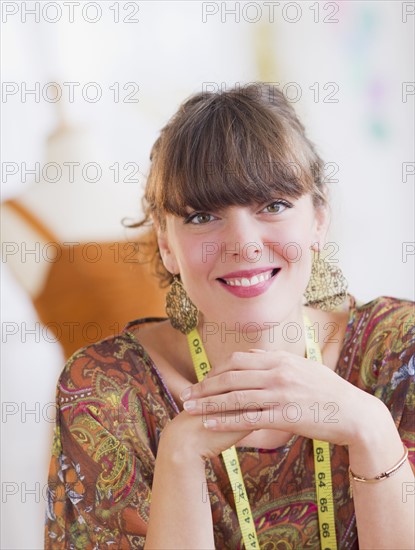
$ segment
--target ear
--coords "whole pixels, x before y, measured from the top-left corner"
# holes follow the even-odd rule
[[[311,248],[315,251],[321,250],[323,248],[326,241],[327,234],[330,221],[330,211],[327,205],[316,206],[315,209],[314,234],[313,242]]]
[[[179,273],[178,267],[174,253],[169,242],[166,223],[162,225],[158,219],[154,215],[153,222],[157,237],[158,246],[161,258],[165,267],[171,274],[175,274]]]

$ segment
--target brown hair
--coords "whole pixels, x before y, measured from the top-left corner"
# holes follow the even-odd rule
[[[186,215],[185,207],[189,206],[195,210],[210,211],[232,205],[246,206],[255,202],[263,203],[278,196],[297,199],[307,192],[311,193],[315,207],[327,204],[326,190],[322,180],[323,162],[316,152],[294,110],[282,93],[273,85],[258,83],[221,92],[202,92],[194,95],[185,101],[163,129],[153,146],[150,157],[151,165],[142,202],[145,219],[126,227],[140,227],[150,223],[155,216],[163,229],[166,213],[182,216]],[[162,265],[154,230],[150,245],[153,249],[153,259],[161,287],[171,283],[173,277]]]

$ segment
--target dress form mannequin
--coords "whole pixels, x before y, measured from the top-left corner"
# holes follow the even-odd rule
[[[31,185],[16,199],[4,201],[2,205],[2,242],[4,256],[13,274],[32,299],[41,321],[57,334],[67,356],[84,345],[118,332],[129,320],[144,316],[164,316],[164,291],[158,288],[158,282],[152,274],[148,258],[141,253],[147,249],[142,241],[147,240],[144,234],[126,240],[121,220],[138,199],[137,186],[129,189],[111,181],[104,181],[104,174],[111,177],[112,173],[105,164],[99,162],[88,146],[91,141],[81,129],[70,128],[61,120],[59,127],[48,139],[46,161],[41,167],[40,174],[45,165],[49,166],[46,179]],[[102,176],[98,182],[85,181],[81,170],[89,163],[102,167]],[[97,170],[92,166],[87,178],[94,179]],[[63,172],[58,181],[53,181],[58,169]],[[70,174],[68,163],[77,163]]]

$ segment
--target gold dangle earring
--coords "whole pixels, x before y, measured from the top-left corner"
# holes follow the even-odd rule
[[[347,295],[347,282],[340,268],[332,265],[320,257],[320,248],[317,252],[313,250],[313,259],[311,275],[309,282],[304,294],[307,306],[316,307],[325,311],[332,310],[346,299]]]
[[[174,275],[174,277],[170,288],[166,295],[166,300],[165,309],[172,325],[175,329],[180,330],[183,334],[187,334],[197,326],[198,320],[198,309],[191,301],[180,279],[180,275]]]

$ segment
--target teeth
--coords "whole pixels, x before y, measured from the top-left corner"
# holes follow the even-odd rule
[[[272,274],[272,269],[271,271],[255,275],[249,279],[250,278],[232,279],[224,279],[225,283],[231,286],[239,286],[248,287],[253,286],[270,279]]]

